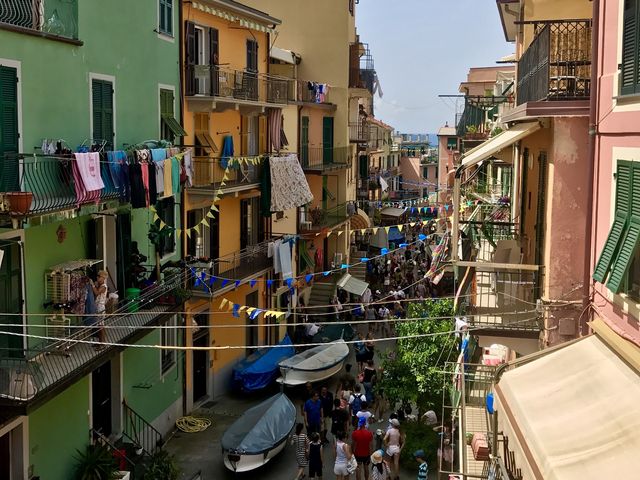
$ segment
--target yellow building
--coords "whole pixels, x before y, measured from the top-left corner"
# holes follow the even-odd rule
[[[198,280],[193,279],[193,295],[185,308],[193,314],[186,320],[203,328],[187,330],[186,346],[257,345],[278,342],[280,333],[277,329],[251,327],[245,325],[264,321],[263,316],[252,320],[244,312],[237,317],[219,310],[223,298],[239,305],[262,308],[270,307],[272,293],[266,283],[272,269],[271,259],[267,258],[267,241],[270,236],[271,222],[260,213],[260,156],[270,150],[268,143],[272,140],[267,130],[269,108],[287,105],[288,82],[268,75],[269,44],[279,20],[265,13],[239,3],[219,0],[182,3],[182,76],[184,88],[183,117],[186,132],[185,144],[192,147],[194,153],[192,186],[185,191],[182,208],[185,228],[184,254]],[[187,411],[202,398],[218,396],[227,390],[233,365],[248,352],[245,348],[220,351],[192,351],[186,356]],[[238,328],[214,328],[223,325],[238,325]]]

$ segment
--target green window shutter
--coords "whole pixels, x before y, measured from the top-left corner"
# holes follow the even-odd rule
[[[303,167],[308,167],[309,157],[309,117],[303,116],[301,119],[301,158]]]
[[[619,293],[624,279],[633,258],[637,246],[640,239],[640,218],[633,217],[630,223],[620,248],[616,259],[611,269],[611,272],[607,286],[613,293]]]
[[[19,161],[17,156],[19,145],[18,118],[18,106],[17,85],[18,81],[16,69],[0,66],[0,191],[14,191],[19,190]]]
[[[329,164],[333,162],[333,155],[334,133],[334,121],[333,117],[323,117],[323,164]]]
[[[160,97],[161,115],[169,115],[174,116],[174,98],[172,90],[160,89]]]
[[[93,137],[96,139],[101,139],[103,132],[103,118],[102,95],[102,82],[97,80],[93,80],[92,84],[92,88],[93,128]]]
[[[593,279],[603,284],[604,282],[619,244],[625,229],[627,214],[618,211],[615,218],[607,239],[595,268]]]
[[[93,80],[92,85],[93,126],[93,138],[106,141],[106,150],[113,150],[114,133],[113,100],[113,86],[111,82],[99,80]]]
[[[639,82],[638,75],[638,56],[640,53],[638,42],[638,0],[624,0],[623,20],[622,57],[620,81],[622,95],[626,95],[636,93],[640,90],[638,87]]]

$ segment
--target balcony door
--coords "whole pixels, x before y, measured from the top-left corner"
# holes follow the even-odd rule
[[[92,373],[92,425],[94,430],[108,437],[112,432],[112,402],[111,387],[112,383],[111,372],[111,362],[108,361],[96,369]]]
[[[261,241],[263,237],[262,221],[259,214],[259,197],[255,197],[253,198],[241,200],[240,248],[244,249],[251,245],[255,245]]]
[[[19,190],[19,170],[17,153],[19,148],[18,115],[18,82],[17,69],[3,66],[0,66],[0,191],[14,191]]]
[[[327,165],[333,163],[334,130],[334,121],[333,117],[323,117],[323,164]]]
[[[22,313],[23,300],[22,293],[22,278],[20,249],[15,240],[0,240],[0,313],[0,328],[5,331],[17,333],[22,333],[22,327],[3,326],[22,322],[22,318],[14,315],[2,315],[2,313],[15,314]],[[23,338],[17,336],[0,334],[0,357],[22,357]]]

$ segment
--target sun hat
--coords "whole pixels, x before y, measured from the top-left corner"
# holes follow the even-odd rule
[[[383,455],[381,451],[380,450],[376,450],[371,456],[370,459],[372,464],[379,464],[381,463],[383,459]]]
[[[399,420],[394,418],[395,419],[390,419],[389,423],[393,426],[398,427],[400,426],[400,424]]]
[[[424,450],[420,449],[416,451],[415,451],[413,455],[416,458],[420,458],[424,460],[426,456]]]

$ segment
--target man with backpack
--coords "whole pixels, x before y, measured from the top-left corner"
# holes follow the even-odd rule
[[[355,385],[353,394],[349,397],[349,405],[351,413],[352,419],[352,424],[354,428],[357,428],[357,423],[358,419],[356,415],[361,410],[363,402],[366,402],[366,397],[361,391],[360,385]]]

